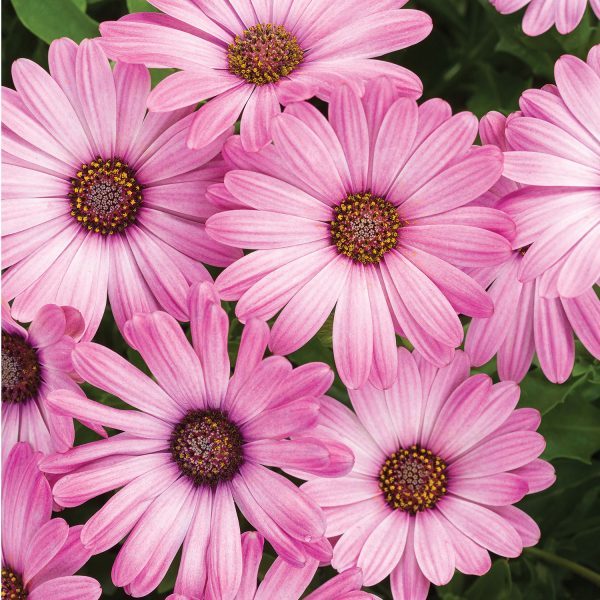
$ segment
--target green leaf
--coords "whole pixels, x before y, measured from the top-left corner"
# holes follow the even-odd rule
[[[87,0],[70,0],[83,12],[85,12],[87,7]]]
[[[130,13],[141,12],[159,12],[158,9],[153,6],[145,0],[127,0],[127,6]]]
[[[560,457],[571,458],[591,465],[591,457],[600,447],[600,410],[591,404],[575,396],[564,404],[558,406],[543,418],[539,431],[545,437],[547,445],[543,456],[547,461]]]
[[[511,595],[512,583],[512,579],[508,561],[502,559],[496,561],[488,573],[477,580],[469,589],[465,595],[467,600],[516,600],[515,596]]]
[[[98,23],[83,12],[79,7],[85,3],[80,0],[45,0],[41,3],[37,0],[11,0],[14,8],[20,20],[25,27],[48,44],[61,37],[69,37],[78,43],[85,38],[91,38],[99,36]]]

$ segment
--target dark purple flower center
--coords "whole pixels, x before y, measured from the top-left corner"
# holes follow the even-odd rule
[[[40,367],[36,350],[23,338],[17,334],[11,334],[2,331],[2,401],[10,403],[25,403],[37,395],[41,380]]]
[[[1,576],[1,596],[2,600],[24,600],[27,598],[27,594],[24,588],[21,576],[17,575],[10,567],[2,567]]]
[[[392,203],[380,197],[375,196],[370,192],[350,195],[334,208],[330,229],[332,240],[340,253],[345,255],[355,261],[365,264],[379,263],[385,254],[397,246],[399,230],[402,225],[397,209]]]
[[[401,449],[389,456],[383,464],[379,474],[379,486],[383,493],[387,504],[394,509],[399,509],[412,514],[431,508],[447,493],[446,463],[427,449],[414,445],[407,449]]]
[[[244,461],[242,447],[243,441],[239,428],[229,420],[226,412],[211,409],[190,411],[174,429],[171,435],[170,450],[175,461],[183,473],[193,480],[196,485],[204,485],[215,486],[222,482],[230,481],[238,472]]]
[[[282,26],[269,24],[254,25],[235,38],[228,48],[228,59],[229,69],[232,73],[249,82],[256,85],[263,85],[276,82],[282,77],[288,76],[303,60],[304,53],[295,36]]]
[[[132,169],[118,157],[105,160],[99,157],[88,164],[83,164],[75,177],[71,180],[72,190],[69,194],[71,214],[84,229],[103,235],[110,235],[122,231],[135,221],[137,212],[142,202],[142,188],[136,180]]]

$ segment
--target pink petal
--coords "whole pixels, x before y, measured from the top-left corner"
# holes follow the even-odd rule
[[[81,576],[69,576],[50,580],[43,583],[32,590],[28,594],[28,600],[45,600],[50,597],[56,600],[98,600],[102,594],[102,590],[98,581],[89,577]]]
[[[535,346],[540,365],[546,377],[554,383],[562,383],[567,380],[573,368],[574,360],[574,343],[572,329],[563,307],[561,300],[557,298],[543,298],[539,296],[539,286],[534,301],[534,308],[533,321]]]
[[[48,521],[37,530],[32,537],[26,550],[24,557],[25,568],[22,575],[24,584],[27,585],[56,555],[65,543],[69,532],[69,525],[62,519],[55,518]]]
[[[600,109],[594,100],[600,93],[600,76],[588,65],[583,61],[573,56],[565,55],[558,60],[555,67],[555,75],[558,89],[568,108],[579,121],[593,134],[596,139],[600,141]],[[585,185],[582,181],[579,185]],[[575,9],[571,5],[571,10]]]
[[[125,431],[141,437],[166,439],[170,437],[171,429],[170,425],[146,413],[116,409],[88,399],[80,392],[74,392],[66,389],[51,392],[48,397],[48,404],[51,410],[60,415],[86,420]]]
[[[271,333],[270,350],[276,354],[288,354],[301,347],[317,332],[331,312],[343,289],[351,267],[351,263],[344,255],[339,255],[330,262],[297,293],[281,312],[273,326]]]
[[[352,267],[347,281],[342,290],[336,307],[333,325],[333,348],[338,372],[343,382],[350,388],[360,387],[368,379],[371,368],[373,356],[373,340],[374,332],[369,297],[369,289],[365,272],[369,267],[358,264]]]
[[[189,147],[197,149],[202,148],[231,129],[246,105],[255,86],[242,83],[219,95],[201,107],[195,114],[187,141]]]
[[[447,496],[437,505],[444,516],[463,533],[485,548],[499,555],[509,557],[515,557],[521,554],[523,545],[520,536],[510,523],[491,510],[477,504],[451,496]]]
[[[318,562],[314,560],[310,560],[304,568],[294,568],[278,557],[266,573],[253,599],[254,600],[270,600],[282,594],[283,589],[290,598],[300,597],[303,593],[312,579],[318,567]]]
[[[135,367],[124,358],[101,345],[93,343],[82,343],[77,345],[73,354],[73,362],[76,370],[87,382],[123,400],[128,404],[163,420],[176,423],[183,415],[182,411],[152,379]]]
[[[82,112],[89,130],[95,153],[105,157],[113,156],[116,144],[117,106],[116,90],[112,71],[106,56],[102,50],[98,41],[85,40],[81,43],[76,60],[76,77]]]
[[[357,567],[361,568],[363,573],[364,585],[373,585],[381,581],[390,574],[397,565],[404,552],[410,521],[410,517],[400,511],[393,511],[371,531],[358,556]],[[389,544],[393,539],[393,544]]]
[[[513,180],[524,184],[544,186],[558,186],[581,187],[590,186],[595,187],[600,186],[600,170],[589,167],[567,159],[541,152],[527,151],[510,151],[504,153],[504,175]]]
[[[455,565],[455,558],[452,541],[445,528],[443,521],[434,510],[417,513],[415,520],[414,539],[414,549],[418,565],[426,578],[436,585],[444,585],[449,582],[454,573]]]
[[[187,478],[180,478],[164,492],[156,498],[137,523],[120,550],[112,567],[112,579],[114,584],[120,587],[131,584],[141,574],[150,571],[152,566],[151,561],[156,550],[163,551],[171,551],[174,557],[177,550],[169,546],[169,541],[171,534],[176,536],[180,544],[183,538],[182,524],[189,524],[192,515],[190,509],[194,508],[193,497],[195,493],[195,489]],[[142,595],[149,593],[152,589],[144,589]],[[161,578],[156,577],[155,586],[159,583]],[[163,566],[165,572],[169,564]],[[161,563],[162,557],[156,562]]]
[[[526,480],[519,476],[509,473],[501,473],[495,475],[484,477],[469,479],[454,478],[451,485],[451,493],[476,503],[494,506],[501,506],[518,502],[530,491]]]
[[[338,91],[333,94],[329,109],[329,119],[340,141],[349,166],[353,187],[357,191],[367,189],[367,182],[369,166],[369,139],[368,126],[365,113],[359,97],[347,86],[341,86]]]
[[[451,166],[437,175],[409,197],[401,204],[401,212],[409,218],[413,219],[443,212],[462,206],[477,198],[492,187],[502,175],[503,163],[501,152],[494,146],[474,147],[460,162]]]
[[[170,75],[159,83],[152,91],[148,99],[148,108],[152,111],[164,112],[195,105],[205,99],[220,95],[239,85],[239,80],[227,72],[214,69],[197,67],[192,71],[179,71]]]
[[[343,53],[344,59],[355,58],[367,58],[379,56],[386,53],[413,45],[424,39],[432,31],[432,23],[430,17],[423,12],[414,10],[395,10],[378,12],[364,17],[320,39],[313,47],[311,54],[312,59],[324,60]]]
[[[271,141],[271,127],[273,120],[281,112],[279,101],[274,87],[270,85],[264,86],[256,86],[253,93],[248,100],[241,118],[240,133],[243,148],[247,151],[251,152],[260,150]]]
[[[162,388],[184,409],[205,407],[206,392],[201,364],[180,327],[173,317],[161,312],[156,312],[149,315],[135,315],[125,326],[125,337],[132,346],[137,349]],[[177,361],[173,362],[173,357],[177,357]]]
[[[535,348],[533,326],[534,328],[534,306],[535,286],[533,282],[529,282],[522,287],[517,310],[514,318],[510,326],[506,326],[507,331],[505,343],[500,346],[497,359],[497,368],[501,380],[520,381],[524,378],[531,364]]]
[[[409,531],[406,545],[406,549],[397,567],[392,571],[391,578],[391,587],[394,600],[426,600],[430,585],[429,580],[425,577],[420,568],[415,555],[414,544],[414,525]]]
[[[538,433],[531,431],[515,431],[510,433],[494,436],[490,439],[483,442],[454,462],[449,469],[450,475],[457,477],[475,477],[495,474],[514,469],[523,465],[537,458],[545,447],[544,438]]]
[[[213,492],[208,488],[199,488],[197,494],[196,509],[183,544],[181,560],[175,587],[177,592],[191,596],[199,596],[203,594],[208,573],[208,565],[207,552],[210,541]]]
[[[597,358],[600,357],[600,329],[596,326],[600,319],[600,300],[592,288],[577,298],[566,298],[562,300],[563,305],[566,314],[577,336],[592,355]]]
[[[270,176],[255,172],[234,170],[228,173],[225,178],[225,184],[229,192],[246,205],[254,209],[292,215],[318,221],[330,221],[334,213],[330,207],[297,187]]]

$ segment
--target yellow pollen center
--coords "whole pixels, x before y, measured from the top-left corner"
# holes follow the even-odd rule
[[[243,442],[240,431],[236,424],[229,420],[226,412],[211,409],[190,411],[174,429],[171,436],[170,450],[173,458],[183,474],[187,475],[196,485],[207,485],[213,487],[220,483],[231,480],[237,473],[244,461],[242,448]]]
[[[27,597],[27,593],[24,588],[22,579],[18,574],[14,573],[12,569],[8,567],[2,567],[1,574],[1,596],[2,600],[25,600]]]
[[[287,76],[299,65],[303,62],[304,54],[295,36],[282,26],[277,26],[269,23],[255,25],[246,30],[240,35],[236,36],[233,42],[229,46],[227,55],[230,72],[251,83],[259,86],[276,82],[281,78]]]
[[[401,449],[389,456],[382,466],[379,475],[379,486],[383,493],[387,504],[394,509],[399,509],[414,514],[434,507],[447,491],[446,463],[439,457],[434,455],[428,450],[414,445],[407,449]]]
[[[331,237],[339,252],[357,262],[365,264],[379,263],[385,254],[397,246],[399,230],[402,225],[397,209],[392,203],[380,197],[375,196],[370,192],[349,195],[340,205],[334,207],[330,228]]]
[[[119,158],[113,158],[106,160],[99,157],[88,164],[83,164],[71,182],[72,190],[69,196],[71,216],[85,229],[103,235],[110,235],[122,231],[135,221],[137,212],[142,202],[142,188],[135,178],[131,168]]]

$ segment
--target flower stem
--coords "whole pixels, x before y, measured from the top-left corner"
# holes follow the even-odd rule
[[[529,548],[525,549],[526,553],[537,557],[545,561],[568,570],[591,582],[598,587],[600,587],[600,574],[590,569],[570,560],[558,556],[553,553],[537,548]]]

